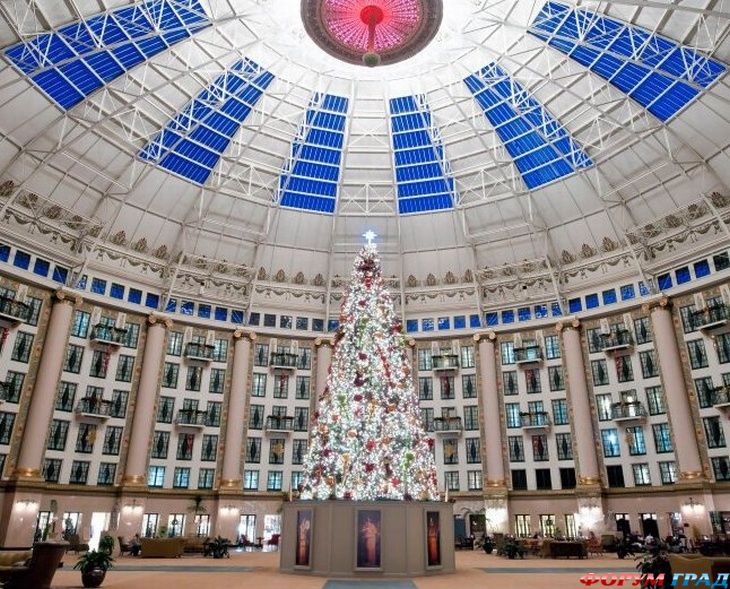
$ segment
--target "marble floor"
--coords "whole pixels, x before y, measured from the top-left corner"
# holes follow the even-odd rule
[[[127,557],[117,559],[117,566],[108,573],[103,587],[109,589],[229,589],[239,587],[249,587],[253,589],[438,589],[470,588],[508,589],[583,588],[579,578],[586,573],[632,573],[634,564],[631,560],[619,561],[614,554],[582,560],[551,560],[532,558],[511,561],[504,558],[477,552],[457,551],[457,573],[450,575],[415,578],[409,581],[342,581],[319,578],[283,575],[278,572],[278,552],[258,552],[232,553],[231,558],[217,561],[198,557],[164,560],[146,560]],[[54,589],[68,589],[81,587],[80,573],[71,569],[76,557],[70,554],[65,560],[64,568],[58,571],[54,579]]]

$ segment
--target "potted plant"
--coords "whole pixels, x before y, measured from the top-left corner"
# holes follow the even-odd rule
[[[492,554],[495,546],[494,542],[492,538],[486,535],[485,535],[483,539],[482,546],[486,554]]]
[[[658,541],[647,547],[646,553],[637,558],[636,570],[642,575],[641,585],[642,589],[650,587],[660,586],[652,581],[664,574],[664,586],[672,585],[672,572],[666,545],[662,542]]]
[[[89,551],[80,557],[74,568],[81,571],[82,583],[85,588],[92,588],[99,587],[102,583],[108,569],[112,568],[113,559],[109,553],[102,551]]]
[[[104,552],[110,555],[114,552],[114,541],[113,537],[107,534],[103,534],[99,542],[99,548],[98,548],[100,552]]]
[[[520,558],[524,558],[525,551],[524,547],[519,544],[515,539],[508,539],[504,544],[502,550],[503,554],[509,559],[515,559],[518,555]]]

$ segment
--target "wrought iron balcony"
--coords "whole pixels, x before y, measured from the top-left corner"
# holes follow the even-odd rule
[[[463,428],[462,418],[457,416],[450,417],[436,417],[433,421],[433,429],[434,433],[444,435],[461,435]]]
[[[694,311],[690,316],[690,321],[693,328],[702,331],[713,331],[722,328],[726,326],[730,317],[727,307],[724,303],[714,303],[703,309]]]
[[[524,412],[520,413],[522,424],[522,428],[528,430],[548,430],[551,426],[550,418],[548,412],[544,411],[538,411],[536,412]]]
[[[620,330],[614,330],[610,333],[606,334],[601,334],[600,346],[602,351],[608,353],[630,349],[633,345],[633,339],[631,333],[626,329],[622,329]]]
[[[515,363],[518,365],[523,365],[541,363],[543,360],[543,353],[541,347],[536,345],[514,348]]]
[[[447,353],[443,353],[438,355],[432,356],[432,361],[433,371],[455,371],[459,369],[459,358],[457,354]]]
[[[273,352],[270,356],[269,366],[274,369],[287,370],[296,370],[299,362],[299,357],[297,354],[288,352]]]
[[[0,296],[0,325],[13,326],[23,322],[27,322],[30,317],[31,309],[30,305],[6,296]]]
[[[638,401],[632,402],[623,402],[613,403],[611,406],[611,415],[613,420],[619,422],[641,422],[645,421],[647,414],[645,409],[642,403]]]
[[[712,388],[711,395],[712,405],[721,410],[726,411],[730,411],[730,385],[724,385],[713,389]]]
[[[94,418],[105,421],[110,418],[112,411],[112,405],[111,401],[95,397],[84,397],[78,401],[75,411],[78,416],[83,417]]]
[[[276,433],[288,433],[293,431],[294,427],[294,416],[268,416],[266,422],[266,431]]]
[[[185,347],[185,356],[187,359],[205,362],[211,362],[213,359],[215,349],[213,345],[204,344],[192,342],[188,342]]]
[[[127,329],[108,325],[94,325],[91,331],[90,339],[95,342],[107,345],[118,347],[123,345],[125,341],[127,333]]]
[[[200,429],[204,428],[206,426],[208,417],[207,411],[188,409],[179,409],[175,421],[175,425],[182,427]]]

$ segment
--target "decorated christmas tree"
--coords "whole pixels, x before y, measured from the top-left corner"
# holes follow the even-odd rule
[[[320,398],[314,421],[309,451],[305,461],[305,473],[302,498],[325,499],[331,498],[359,500],[391,499],[396,500],[434,500],[438,497],[436,472],[432,452],[433,440],[427,436],[422,425],[401,323],[395,315],[392,299],[385,285],[376,246],[369,242],[360,252],[355,260],[351,282],[343,304],[327,386]]]

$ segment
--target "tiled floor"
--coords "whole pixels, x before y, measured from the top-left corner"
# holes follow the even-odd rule
[[[544,589],[576,589],[585,587],[578,581],[585,572],[634,572],[632,560],[620,561],[613,555],[583,560],[547,560],[533,558],[513,561],[479,552],[457,552],[457,574],[427,577],[404,581],[354,583],[300,576],[283,575],[278,572],[278,553],[233,553],[230,559],[216,561],[197,557],[165,560],[147,560],[125,557],[117,560],[118,567],[109,571],[103,587],[109,589],[230,589],[240,587],[255,589]],[[80,574],[70,569],[76,558],[72,555],[66,559],[64,568],[57,573],[54,579],[54,589],[67,589],[81,587]]]

